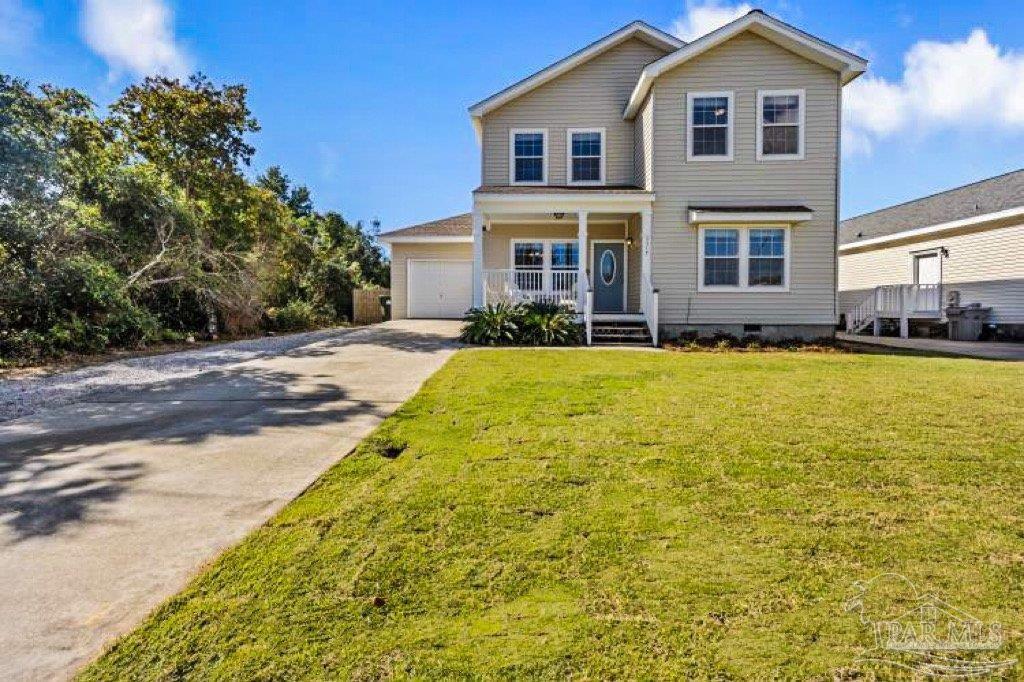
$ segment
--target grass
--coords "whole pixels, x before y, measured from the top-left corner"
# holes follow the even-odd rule
[[[856,657],[871,644],[871,635],[844,606],[854,582],[893,570],[984,620],[1000,620],[1008,641],[1000,655],[1024,659],[1024,417],[1024,365],[961,359],[845,354],[737,354],[479,350],[460,353],[350,457],[342,461],[278,516],[222,558],[83,673],[84,679],[210,678],[576,678],[853,679]]]

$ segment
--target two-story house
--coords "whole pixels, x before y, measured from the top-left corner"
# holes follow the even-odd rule
[[[506,300],[548,300],[573,306],[599,333],[604,323],[633,324],[648,329],[655,340],[685,331],[813,338],[832,335],[837,320],[836,253],[842,87],[865,71],[865,60],[756,10],[688,44],[642,22],[634,22],[469,108],[481,147],[481,184],[473,193],[472,212],[383,234],[392,251],[392,295],[394,317],[460,317],[468,308]]]

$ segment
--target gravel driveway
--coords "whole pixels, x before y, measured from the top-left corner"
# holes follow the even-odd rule
[[[345,454],[421,385],[455,351],[456,322],[402,321],[354,330],[339,330],[254,341],[86,368],[62,375],[2,385],[7,414],[30,414],[0,424],[0,680],[67,679],[113,638],[134,626],[153,608],[180,589],[201,566],[259,526]]]
[[[69,404],[100,393],[121,393],[161,382],[192,377],[209,370],[263,357],[270,357],[318,342],[337,338],[358,332],[366,332],[366,329],[330,329],[312,332],[234,342],[188,351],[134,358],[92,366],[54,375],[13,380],[0,380],[0,421],[29,415],[44,407],[48,408]]]

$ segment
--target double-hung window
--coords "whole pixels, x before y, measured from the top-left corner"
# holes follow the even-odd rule
[[[569,184],[603,184],[605,180],[605,129],[568,129],[566,133],[567,145],[567,165],[569,176]]]
[[[805,101],[805,90],[758,90],[757,109],[758,123],[756,145],[758,160],[796,160],[804,158]]]
[[[692,92],[687,94],[687,160],[712,160],[731,161],[733,157],[733,138],[734,100],[732,91],[726,92]]]
[[[780,227],[704,227],[700,231],[699,291],[728,291],[744,290],[755,291],[788,290],[789,229]]]
[[[525,291],[541,291],[543,287],[545,252],[545,243],[541,241],[522,241],[513,243],[513,265],[515,272],[516,287]]]
[[[510,133],[509,150],[510,162],[510,184],[517,185],[541,185],[547,183],[547,129],[512,129]]]
[[[578,240],[517,240],[512,242],[512,255],[516,285],[524,291],[531,292],[551,291],[572,294],[575,290],[578,272],[579,261]]]

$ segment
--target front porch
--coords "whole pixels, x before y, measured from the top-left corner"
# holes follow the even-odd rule
[[[638,322],[650,330],[651,340],[657,344],[657,292],[651,279],[651,206],[653,194],[634,190],[624,195],[575,191],[541,196],[527,193],[494,197],[475,195],[473,282],[474,307],[506,303],[541,302],[563,306],[578,313],[591,341],[595,321]]]

